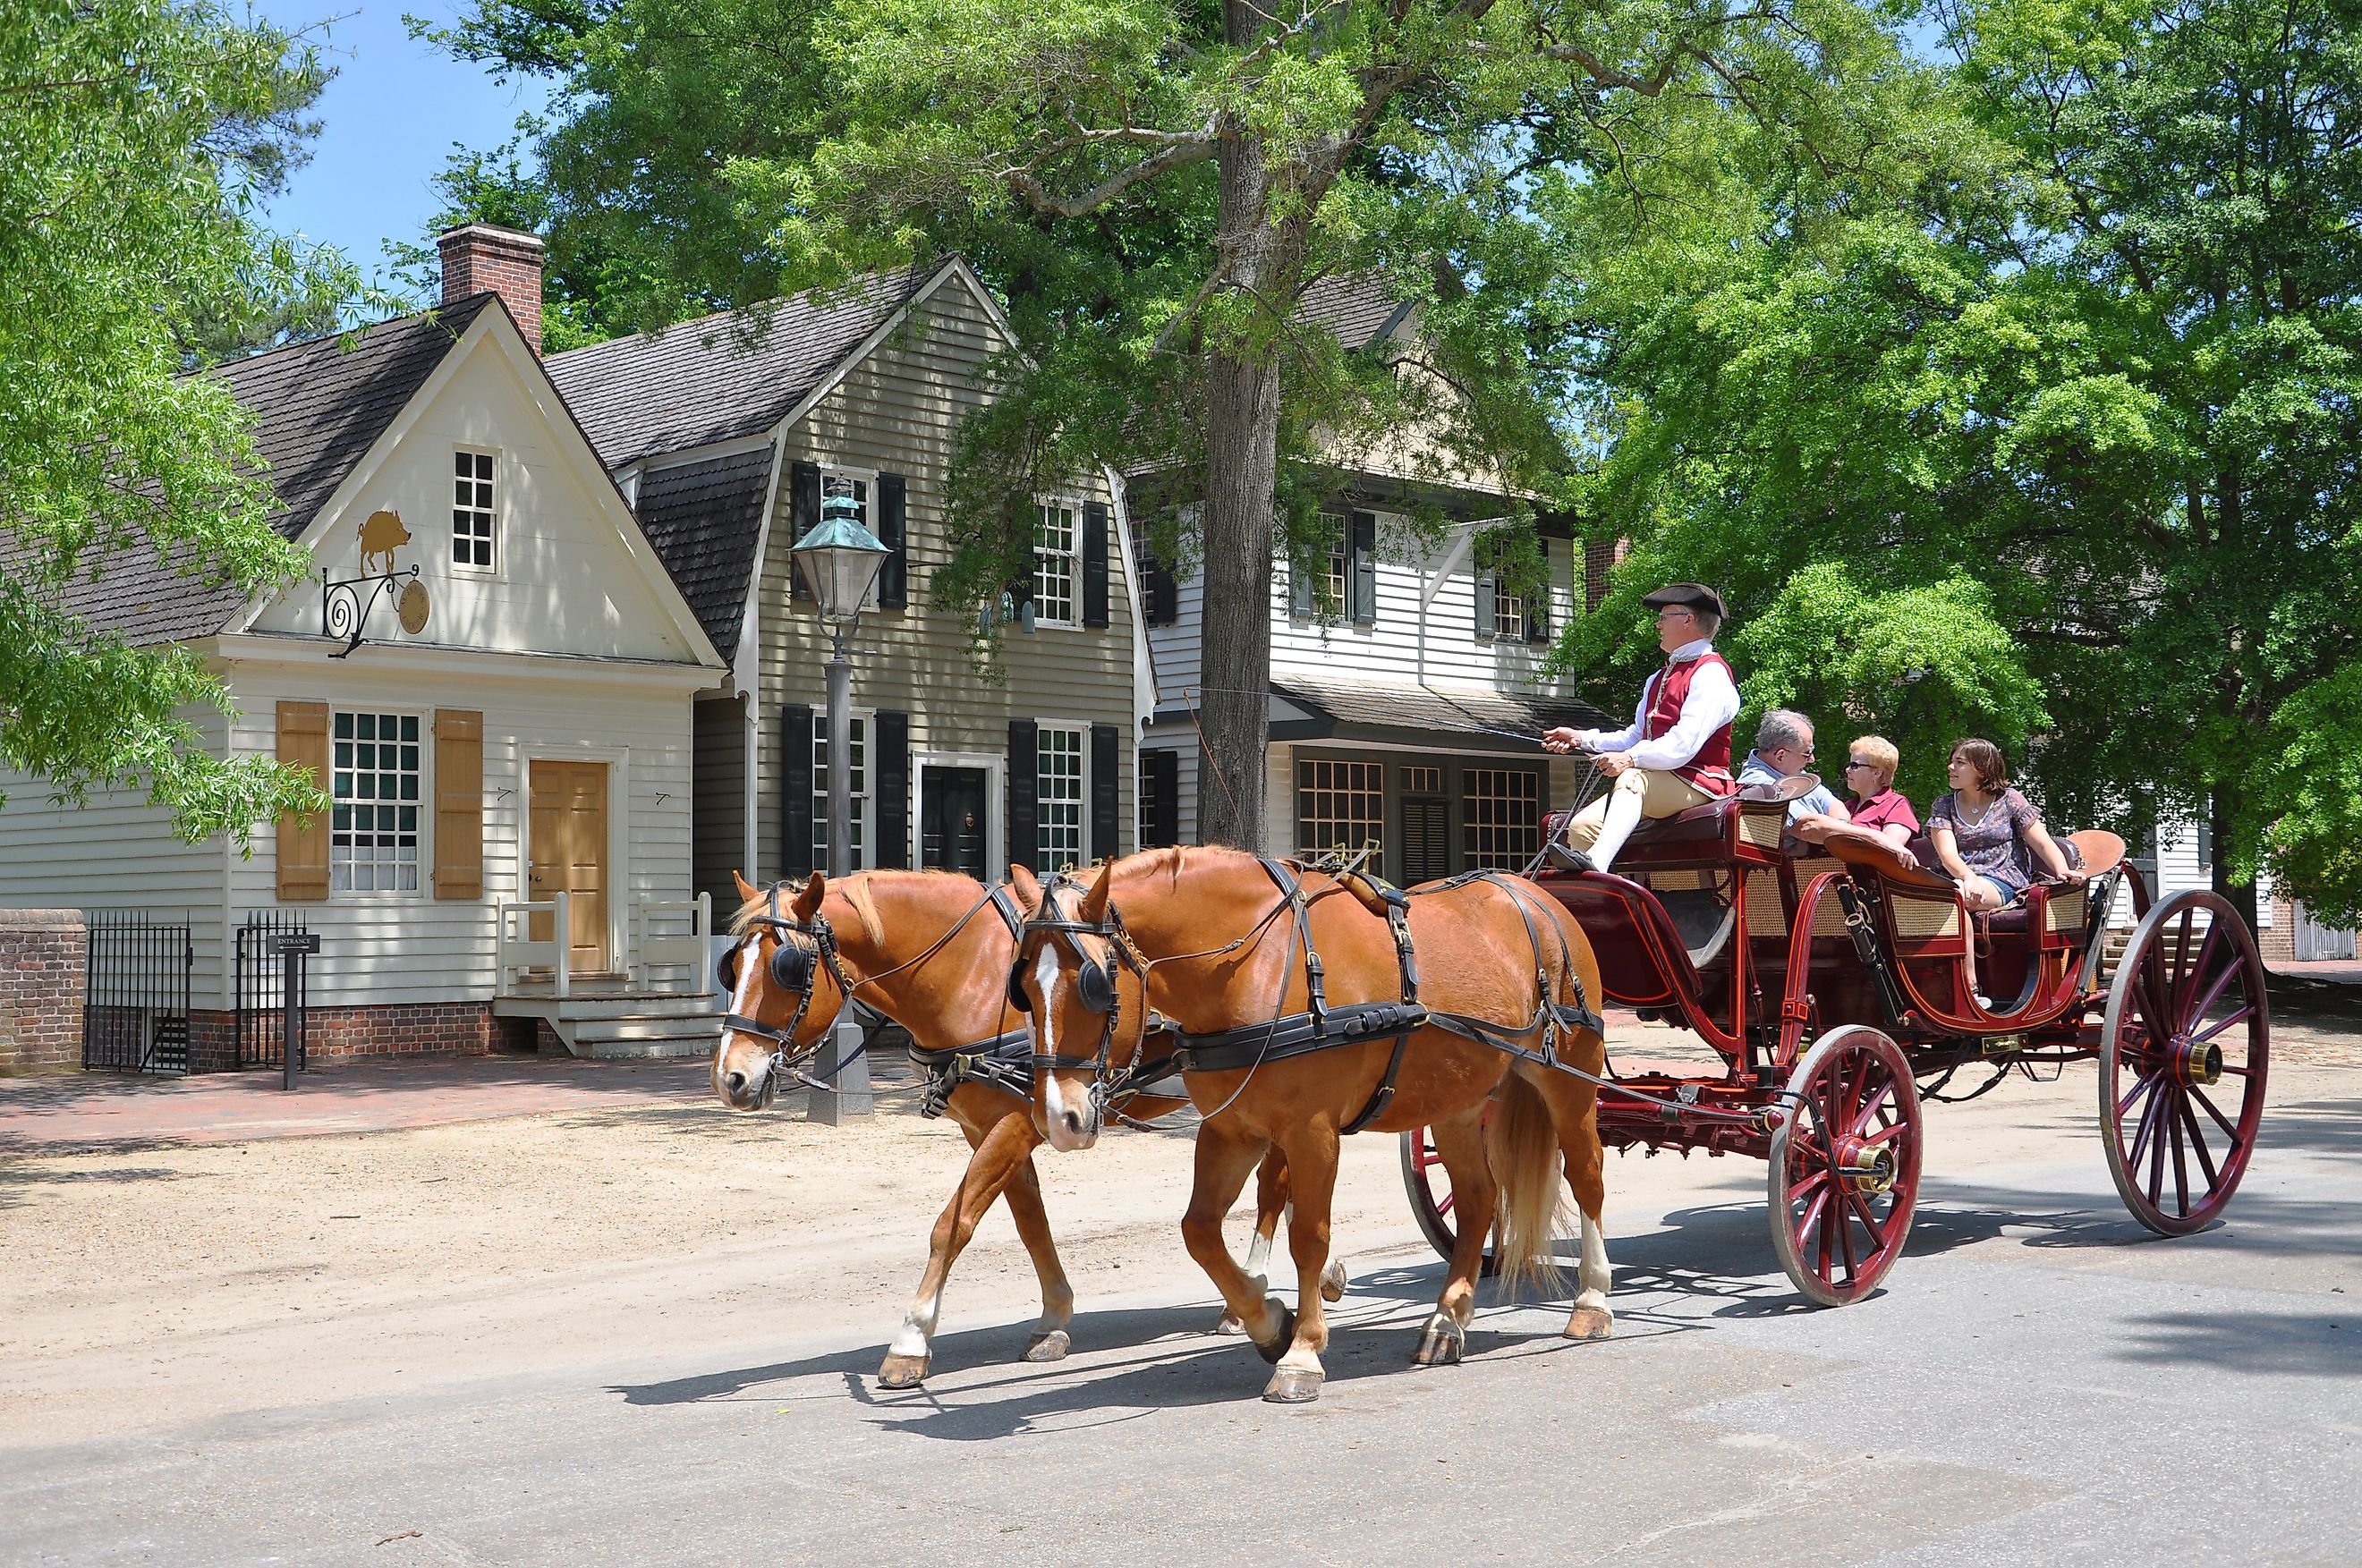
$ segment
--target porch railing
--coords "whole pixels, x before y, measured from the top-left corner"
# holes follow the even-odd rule
[[[683,990],[697,990],[706,967],[712,926],[711,894],[701,893],[692,901],[648,901],[634,906],[634,949],[642,983],[653,990],[657,984],[655,970],[668,967],[684,969],[688,977]],[[663,928],[676,926],[685,917],[690,927],[685,933]]]
[[[497,905],[496,936],[497,989],[506,992],[526,970],[546,969],[551,977],[554,996],[562,1000],[570,994],[570,894],[559,891],[545,901],[502,902]],[[549,916],[551,937],[537,940],[531,938],[531,923],[535,916]]]

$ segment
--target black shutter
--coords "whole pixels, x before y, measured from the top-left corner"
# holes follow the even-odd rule
[[[781,714],[780,815],[781,818],[781,876],[791,878],[806,877],[813,869],[813,768],[815,738],[813,708],[806,705],[788,705]]]
[[[1082,571],[1083,575],[1083,623],[1087,628],[1104,628],[1109,625],[1109,558],[1110,509],[1103,503],[1089,502],[1083,509]]]
[[[1144,850],[1178,844],[1178,750],[1168,748],[1141,752],[1142,824],[1140,848]]]
[[[1546,644],[1551,639],[1550,588],[1547,577],[1540,587],[1529,591],[1526,603],[1525,640],[1530,644]]]
[[[1139,568],[1147,624],[1153,627],[1173,624],[1177,619],[1177,584],[1173,576],[1143,541],[1141,544]]]
[[[1010,723],[1008,850],[1012,862],[1038,872],[1038,726],[1032,719],[1013,719]]]
[[[906,493],[908,482],[903,475],[880,474],[877,480],[878,500],[878,525],[876,535],[889,552],[882,565],[877,583],[880,608],[893,609],[907,609]]]
[[[1356,624],[1372,625],[1377,618],[1376,593],[1375,516],[1370,512],[1357,511],[1351,514],[1349,528],[1349,562],[1348,590],[1351,600],[1351,620]]]
[[[907,868],[910,863],[909,819],[910,783],[908,714],[893,711],[877,711],[873,718],[874,735],[870,761],[876,835],[869,863],[881,868]]]
[[[1316,608],[1311,567],[1301,560],[1291,560],[1288,568],[1290,600],[1290,614],[1294,619],[1309,620],[1314,616]]]
[[[1117,725],[1095,724],[1090,729],[1090,834],[1088,859],[1112,859],[1122,853],[1120,839],[1119,770],[1120,756],[1120,732]]]
[[[1496,634],[1496,575],[1491,569],[1479,569],[1474,578],[1474,633],[1479,640],[1489,640]]]
[[[797,460],[790,466],[790,546],[798,543],[819,523],[822,500],[822,476],[818,465]],[[791,598],[809,600],[813,596],[790,557]]]

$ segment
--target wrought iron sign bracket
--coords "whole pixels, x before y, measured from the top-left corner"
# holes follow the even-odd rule
[[[323,626],[326,636],[344,639],[345,646],[329,656],[339,659],[347,657],[365,641],[365,628],[379,601],[396,598],[405,585],[414,585],[421,572],[415,564],[405,571],[392,571],[342,579],[329,579],[323,570]]]

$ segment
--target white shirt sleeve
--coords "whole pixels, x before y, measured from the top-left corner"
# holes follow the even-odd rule
[[[1710,735],[1735,719],[1740,709],[1740,700],[1734,683],[1721,663],[1704,664],[1694,673],[1679,718],[1670,731],[1655,739],[1628,742],[1622,748],[1636,766],[1667,772],[1691,762]]]
[[[1624,751],[1633,746],[1643,734],[1647,711],[1655,683],[1662,675],[1660,672],[1651,675],[1644,684],[1633,724],[1619,731],[1581,730],[1576,731],[1577,744],[1582,750],[1595,753]]]

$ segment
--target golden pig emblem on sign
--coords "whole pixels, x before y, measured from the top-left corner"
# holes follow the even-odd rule
[[[381,596],[392,599],[395,617],[403,631],[415,637],[427,624],[432,602],[414,565],[403,573],[397,566],[398,549],[414,539],[397,510],[382,509],[370,513],[358,526],[360,576],[332,581],[323,573],[323,630],[328,637],[344,640],[345,647],[331,656],[342,658],[361,645],[368,613]]]

